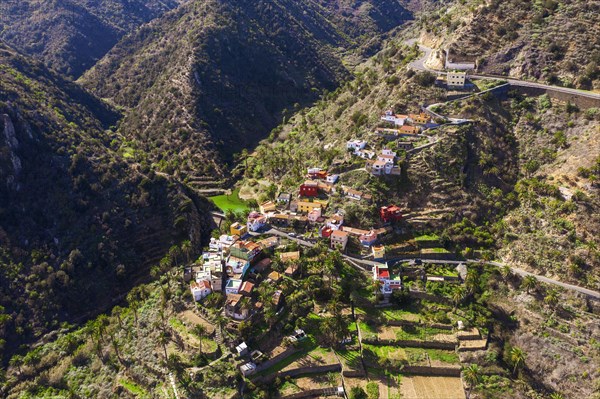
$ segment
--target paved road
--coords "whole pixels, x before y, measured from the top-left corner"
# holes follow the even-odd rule
[[[600,301],[600,292],[577,286],[532,273],[526,271],[512,266],[509,266],[513,273],[522,276],[533,276],[538,280],[545,283],[557,286],[589,296]],[[372,267],[378,265],[383,265],[383,263],[370,260],[351,255],[343,254],[343,258],[347,260],[355,266],[368,273]],[[507,266],[505,263],[491,261],[485,262],[475,259],[468,259],[465,261],[443,260],[422,260],[423,263],[434,264],[440,264],[483,263],[499,267]],[[272,228],[264,233],[274,235],[295,241],[301,245],[308,247],[312,247],[316,244],[296,237],[291,237],[285,232]],[[397,258],[393,259],[388,259],[386,263],[400,263],[414,261],[414,258]]]
[[[552,90],[569,94],[581,96],[596,99],[600,99],[600,93],[598,93],[582,90],[551,85],[535,82],[506,77],[473,73],[469,73],[469,77],[473,79],[489,79],[505,81],[513,86],[530,87],[548,90]],[[430,58],[430,56],[433,51],[431,48],[418,44],[419,48],[423,53],[422,57],[408,64],[410,67],[417,70],[424,70],[441,75],[446,75],[446,72],[432,69],[426,66],[425,61]],[[413,45],[416,41],[416,39],[411,39],[404,42],[408,45]]]

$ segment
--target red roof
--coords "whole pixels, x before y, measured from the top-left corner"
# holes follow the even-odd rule
[[[390,276],[389,271],[387,270],[380,270],[379,273],[379,278],[389,278]]]

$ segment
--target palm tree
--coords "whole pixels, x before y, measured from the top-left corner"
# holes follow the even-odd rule
[[[555,392],[550,395],[550,399],[564,399],[564,396],[561,394],[557,392]]]
[[[473,388],[480,380],[480,376],[481,372],[477,364],[471,364],[462,370],[463,380],[467,383],[468,389],[468,397],[470,397],[470,393]]]
[[[465,292],[464,288],[460,287],[454,290],[452,294],[452,300],[454,304],[454,309],[456,310],[465,297]]]
[[[199,350],[201,354],[203,352],[202,347],[202,341],[207,331],[205,327],[203,325],[197,324],[193,329],[194,334],[198,336],[199,340]]]
[[[512,347],[509,353],[509,358],[510,362],[513,366],[513,374],[516,374],[517,370],[518,370],[524,367],[526,358],[526,354],[523,351],[523,350],[517,347]]]
[[[181,252],[186,256],[186,260],[188,264],[190,261],[190,256],[192,249],[192,245],[190,240],[184,240],[181,245]]]
[[[512,274],[512,270],[511,269],[508,265],[504,265],[500,270],[500,274],[505,283],[509,282],[508,281],[508,280]]]
[[[552,289],[550,289],[544,298],[544,302],[546,303],[553,309],[558,305],[560,298],[559,294],[556,290]]]
[[[527,275],[522,281],[521,286],[526,289],[527,294],[529,294],[531,289],[535,289],[537,285],[537,279],[535,276],[531,275]]]
[[[166,346],[169,341],[169,335],[163,330],[161,330],[158,336],[158,341],[161,345],[163,349],[165,360],[167,362],[168,358]]]
[[[121,316],[123,314],[124,310],[123,308],[117,305],[113,308],[112,313],[117,319],[119,326],[121,329],[123,328]]]

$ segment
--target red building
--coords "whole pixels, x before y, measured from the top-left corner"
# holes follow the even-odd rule
[[[316,197],[318,194],[318,183],[313,181],[306,181],[305,183],[300,186],[300,188],[299,195],[305,197]]]
[[[396,222],[402,219],[402,215],[401,210],[400,208],[394,205],[390,205],[392,206],[385,206],[380,208],[380,216],[381,220],[385,223]]]

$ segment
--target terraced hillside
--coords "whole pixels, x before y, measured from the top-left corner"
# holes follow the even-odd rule
[[[342,61],[344,51],[362,48],[366,51],[378,42],[371,39],[401,24],[412,16],[396,1],[389,0],[384,2],[362,1],[353,3],[278,1],[250,1],[232,2],[211,0],[190,2],[128,36],[81,79],[82,83],[100,96],[125,109],[125,117],[119,128],[143,161],[157,166],[158,170],[171,173],[198,186],[205,186],[204,176],[220,179],[235,154],[253,146],[294,109],[313,100],[321,89],[331,90],[350,75]]]

